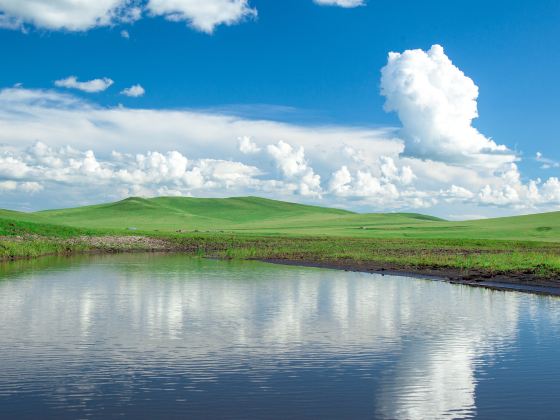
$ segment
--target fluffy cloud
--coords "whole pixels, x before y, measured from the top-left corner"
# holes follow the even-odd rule
[[[408,185],[412,183],[416,177],[412,170],[409,166],[405,166],[399,169],[395,163],[394,159],[383,155],[380,159],[380,169],[384,180],[388,182],[396,181],[404,185]]]
[[[42,185],[36,182],[21,182],[19,183],[15,181],[0,181],[0,191],[5,192],[9,192],[18,191],[26,193],[35,193],[43,189]]]
[[[0,143],[28,147],[37,140],[54,147],[63,147],[70,144],[77,148],[94,150],[97,154],[107,155],[114,149],[129,153],[145,153],[156,142],[163,150],[177,150],[197,159],[204,158],[221,159],[225,156],[241,159],[248,158],[239,149],[239,138],[250,135],[253,146],[263,150],[282,139],[287,143],[304,147],[306,152],[312,155],[314,166],[322,171],[329,170],[335,165],[340,168],[348,158],[343,149],[350,149],[360,157],[360,165],[376,164],[380,156],[397,156],[403,149],[401,142],[392,138],[391,129],[365,129],[343,126],[302,126],[263,120],[254,120],[218,113],[177,110],[130,109],[125,107],[109,108],[99,106],[72,95],[52,91],[11,88],[0,90]]]
[[[294,149],[291,145],[283,141],[279,141],[276,145],[268,145],[267,150],[268,154],[274,159],[277,167],[282,173],[287,180],[295,181],[298,185],[300,194],[304,196],[320,196],[322,191],[320,178],[309,165],[305,157],[305,152],[303,146]]]
[[[250,137],[246,136],[243,136],[238,139],[239,143],[239,149],[241,153],[246,154],[253,154],[257,153],[261,151],[261,149],[257,144],[252,141]]]
[[[365,5],[365,4],[364,0],[314,0],[315,3],[321,5],[333,6],[337,6],[345,8],[352,8]]]
[[[396,111],[403,125],[401,134],[406,143],[406,153],[412,156],[454,163],[467,163],[496,168],[516,159],[507,148],[482,135],[471,123],[478,115],[477,108],[478,88],[473,81],[451,62],[440,45],[433,45],[429,51],[417,50],[408,50],[402,53],[390,52],[387,65],[382,69],[381,92],[386,98],[385,111]]]
[[[255,195],[327,205],[344,203],[350,208],[369,211],[414,209],[435,207],[441,215],[469,212],[483,214],[493,208],[553,210],[560,207],[560,183],[556,176],[545,180],[523,180],[517,165],[510,162],[496,169],[474,165],[422,159],[403,155],[404,146],[391,129],[365,129],[341,126],[301,126],[262,120],[254,120],[217,113],[177,110],[130,109],[125,107],[107,108],[75,96],[54,91],[12,88],[0,90],[0,169],[1,195],[10,195],[12,203],[20,201],[39,208],[92,203],[117,199],[130,195],[187,195],[210,196]]]
[[[140,97],[144,95],[145,93],[145,89],[139,84],[137,84],[132,86],[121,91],[121,94],[130,97]]]
[[[0,0],[0,28],[26,31],[26,25],[32,25],[37,28],[52,30],[85,31],[98,27],[135,22],[145,16],[161,17],[174,22],[187,22],[189,26],[199,31],[212,34],[219,25],[233,25],[248,19],[255,18],[258,13],[256,8],[252,7],[249,0],[87,0]],[[317,5],[351,8],[365,5],[365,0],[313,0]],[[128,39],[131,34],[123,29],[120,33],[122,37]]]
[[[519,208],[533,207],[544,202],[544,198],[540,193],[538,185],[542,181],[538,180],[532,180],[525,184],[521,181],[521,175],[516,164],[510,164],[500,175],[500,182],[494,183],[494,185],[486,185],[478,194],[478,199],[481,204],[500,206],[511,206]]]
[[[30,24],[36,27],[51,30],[85,31],[96,27],[112,25],[121,22],[133,22],[140,19],[144,13],[153,16],[162,16],[171,21],[186,21],[195,29],[211,34],[218,25],[231,25],[237,23],[246,18],[256,16],[257,12],[255,8],[250,7],[248,0],[95,0],[0,0],[0,27],[11,29],[24,28],[24,24]],[[122,31],[123,36],[128,37],[128,32]]]
[[[405,187],[411,184],[416,177],[412,170],[409,166],[398,167],[393,158],[385,156],[381,156],[377,164],[366,168],[358,169],[353,176],[351,172],[347,166],[345,165],[332,174],[329,186],[329,191],[338,196],[368,198],[375,201],[387,200],[393,201],[399,198],[401,194],[399,187]]]
[[[110,78],[94,79],[89,81],[83,82],[78,81],[77,77],[73,76],[68,77],[68,78],[55,81],[55,86],[60,87],[71,89],[75,89],[90,93],[95,93],[107,90],[114,82]]]
[[[45,189],[60,191],[67,187],[80,186],[88,193],[110,189],[116,193],[115,197],[125,196],[133,192],[141,192],[147,195],[156,195],[161,191],[172,191],[178,194],[188,195],[192,192],[200,189],[211,190],[230,189],[237,190],[242,187],[260,186],[261,181],[255,177],[261,174],[259,169],[239,162],[211,159],[199,159],[190,161],[187,157],[176,151],[164,153],[154,152],[134,155],[115,151],[106,159],[98,159],[92,150],[81,151],[70,147],[54,149],[39,142],[24,150],[16,150],[6,149],[0,150],[0,180],[0,190],[7,191],[35,192]]]
[[[342,166],[341,168],[332,174],[329,184],[329,191],[337,195],[342,196],[348,195],[350,191],[350,184],[353,178],[347,166]]]
[[[458,200],[462,201],[466,201],[471,199],[475,196],[473,192],[463,187],[452,185],[449,189],[440,193],[443,197],[447,197],[448,201]]]
[[[560,180],[556,177],[551,177],[542,185],[541,190],[541,202],[546,203],[560,203]]]
[[[16,29],[27,23],[40,28],[55,30],[84,31],[99,26],[106,26],[119,21],[134,21],[140,17],[140,9],[127,0],[71,0],[0,0],[0,25],[9,29]]]
[[[348,200],[360,202],[365,205],[390,208],[425,208],[437,204],[437,195],[419,190],[408,186],[416,177],[408,166],[399,169],[391,157],[381,157],[379,165],[366,169],[359,169],[353,174],[347,166],[343,166],[332,174],[327,191],[335,197],[343,197]]]
[[[147,8],[151,14],[158,16],[162,16],[171,21],[186,21],[195,29],[208,33],[212,33],[216,26],[223,24],[230,25],[237,23],[242,20],[249,17],[255,17],[257,13],[256,9],[250,7],[248,0],[149,0]]]

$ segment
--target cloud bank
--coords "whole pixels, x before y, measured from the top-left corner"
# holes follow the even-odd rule
[[[117,199],[132,195],[186,195],[209,196],[255,195],[370,211],[430,209],[435,214],[488,214],[491,209],[507,209],[522,212],[560,209],[560,182],[557,175],[544,179],[524,179],[517,164],[521,158],[477,131],[471,124],[476,115],[478,88],[448,58],[441,47],[435,46],[428,51],[412,50],[389,54],[387,66],[382,70],[382,92],[387,98],[386,110],[398,112],[403,128],[377,128],[299,125],[198,110],[107,108],[69,93],[52,90],[35,90],[18,87],[0,90],[0,193],[5,203],[30,203],[31,208],[75,205]],[[535,160],[545,162],[540,154]]]

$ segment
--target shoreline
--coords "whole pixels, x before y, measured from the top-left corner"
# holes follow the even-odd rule
[[[503,269],[499,271],[475,267],[467,269],[440,265],[436,259],[427,264],[416,264],[405,259],[408,254],[403,253],[403,261],[385,261],[373,258],[369,261],[366,254],[357,259],[339,257],[321,253],[285,252],[280,250],[246,253],[247,247],[259,247],[263,245],[262,237],[248,243],[220,238],[190,238],[186,241],[161,237],[150,237],[142,235],[109,235],[107,236],[83,236],[65,240],[54,240],[38,236],[26,237],[0,237],[0,244],[31,244],[38,240],[53,246],[40,249],[32,253],[0,257],[0,263],[22,260],[31,260],[42,257],[57,255],[68,257],[76,255],[107,255],[123,253],[175,253],[209,258],[251,260],[277,264],[312,267],[376,274],[402,276],[442,281],[452,284],[458,284],[504,291],[514,291],[560,297],[560,277],[553,273],[547,276],[539,275],[529,269],[513,270]],[[444,255],[448,255],[454,250],[445,250]]]
[[[280,265],[310,267],[355,272],[392,276],[407,277],[444,282],[451,284],[463,285],[507,292],[513,291],[548,296],[560,297],[560,283],[547,280],[525,274],[526,280],[521,280],[515,275],[493,275],[481,272],[479,276],[475,274],[461,274],[459,270],[446,268],[418,269],[392,267],[387,269],[373,263],[360,263],[354,264],[331,262],[319,262],[307,260],[261,259],[253,259],[261,262]]]

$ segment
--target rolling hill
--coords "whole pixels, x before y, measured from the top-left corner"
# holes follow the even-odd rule
[[[24,213],[0,209],[0,219],[90,229],[106,229],[120,231],[134,230],[152,232],[201,231],[293,235],[325,235],[359,237],[406,238],[502,239],[529,240],[560,242],[560,212],[462,222],[452,222],[416,213],[382,213],[360,214],[338,209],[304,205],[253,197],[243,197],[219,199],[176,197],[161,197],[148,199],[132,197],[118,202],[77,208]]]

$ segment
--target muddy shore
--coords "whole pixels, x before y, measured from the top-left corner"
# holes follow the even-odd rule
[[[530,273],[517,273],[497,274],[481,271],[472,271],[465,273],[457,269],[447,268],[432,268],[404,267],[395,265],[381,264],[374,262],[356,262],[324,261],[320,262],[307,260],[263,259],[256,259],[262,262],[284,265],[311,267],[386,275],[402,276],[447,282],[453,284],[459,284],[502,291],[513,291],[552,296],[560,296],[560,279],[543,278]]]

